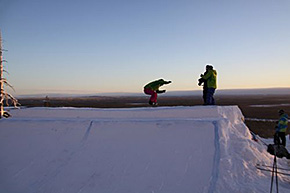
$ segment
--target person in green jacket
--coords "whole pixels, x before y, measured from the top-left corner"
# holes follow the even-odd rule
[[[282,144],[285,148],[286,144],[286,136],[285,136],[288,124],[288,116],[285,112],[284,110],[280,110],[279,113],[279,119],[277,123],[276,130],[274,137],[274,143],[278,145]],[[281,140],[283,142],[280,142],[280,138]]]
[[[217,74],[216,70],[213,69],[213,66],[209,65],[207,65],[206,68],[207,73],[204,74],[201,78],[205,80],[206,82],[207,87],[206,90],[206,101],[205,105],[215,105],[215,101],[213,96],[217,87]]]
[[[162,85],[171,83],[171,81],[165,81],[162,79],[158,79],[160,80],[156,80],[149,83],[144,86],[144,93],[148,95],[151,95],[149,102],[150,105],[155,106],[157,105],[157,93],[164,93],[167,91],[165,90],[159,90],[159,87],[163,86]]]

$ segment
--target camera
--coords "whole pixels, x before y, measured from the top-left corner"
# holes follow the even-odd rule
[[[205,79],[201,78],[199,78],[198,81],[198,86],[201,86],[205,81]]]

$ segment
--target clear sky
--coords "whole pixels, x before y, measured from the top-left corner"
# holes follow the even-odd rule
[[[53,92],[58,93],[70,92],[75,93],[130,92],[142,92],[144,85],[152,80],[161,78],[174,81],[165,87],[168,90],[196,90],[201,88],[197,86],[197,80],[208,62],[218,71],[218,89],[290,87],[290,0],[135,0],[0,0],[0,26],[3,40],[3,47],[9,51],[4,53],[4,59],[9,60],[5,66],[9,74],[5,75],[15,88],[17,94],[29,94]]]

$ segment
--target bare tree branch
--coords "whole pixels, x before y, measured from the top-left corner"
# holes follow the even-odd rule
[[[3,77],[3,72],[5,72],[9,74],[3,67],[3,63],[6,62],[7,64],[7,61],[2,59],[4,58],[2,56],[3,51],[9,51],[2,48],[2,43],[1,30],[0,33],[0,120],[5,113],[4,108],[4,103],[3,105],[4,101],[8,107],[10,102],[17,108],[18,104],[19,106],[20,104],[16,98],[14,97],[9,93],[4,91],[4,85],[8,86],[14,90],[15,91],[12,85],[8,82],[6,78]],[[6,118],[8,118],[7,116]]]
[[[0,80],[0,82],[1,82],[8,86],[12,89],[14,90],[12,91],[15,91],[14,87],[8,82],[6,78],[2,78],[2,80]]]

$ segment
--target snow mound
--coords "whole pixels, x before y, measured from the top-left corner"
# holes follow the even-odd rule
[[[271,176],[269,172],[257,170],[254,166],[258,163],[272,166],[273,156],[267,153],[264,145],[251,140],[252,136],[243,121],[244,117],[237,106],[197,106],[193,107],[171,107],[120,109],[59,108],[29,108],[18,110],[11,110],[12,118],[0,120],[0,192],[18,193],[57,192],[84,193],[96,192],[105,193],[139,193],[216,192],[269,192]],[[279,176],[280,192],[288,192],[290,187],[289,180],[283,176]],[[279,167],[287,167],[287,162],[284,158],[278,160]]]

